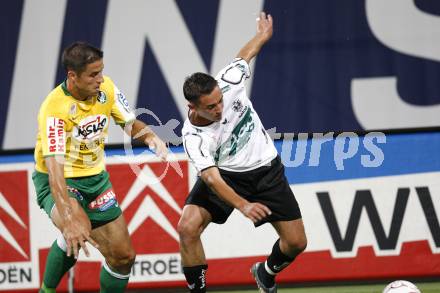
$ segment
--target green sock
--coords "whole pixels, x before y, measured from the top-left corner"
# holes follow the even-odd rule
[[[128,283],[129,277],[129,275],[123,275],[112,271],[106,263],[102,266],[100,274],[100,292],[103,293],[123,293]]]
[[[43,282],[41,289],[40,287],[39,293],[56,293],[56,290],[51,288],[47,288],[44,284]]]
[[[50,293],[55,292],[55,288],[57,287],[65,273],[77,262],[74,256],[68,257],[64,251],[58,246],[57,241],[55,241],[50,249],[46,263],[45,274],[44,272],[43,283],[41,289],[46,293]]]

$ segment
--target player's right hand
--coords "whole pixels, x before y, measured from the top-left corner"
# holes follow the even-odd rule
[[[166,145],[158,136],[154,134],[146,139],[146,142],[151,150],[161,159],[164,161],[167,159],[168,153],[168,149]]]
[[[65,222],[63,231],[62,232],[67,244],[67,256],[69,257],[73,254],[76,260],[78,257],[80,248],[83,249],[87,257],[91,256],[85,243],[87,241],[92,245],[98,249],[98,244],[90,237],[91,229],[90,222],[87,222],[79,217],[77,217],[72,220]]]
[[[271,215],[271,213],[270,209],[266,206],[260,203],[254,202],[255,203],[249,202],[245,204],[239,209],[242,214],[251,220],[255,223],[260,221],[267,217],[267,216]]]

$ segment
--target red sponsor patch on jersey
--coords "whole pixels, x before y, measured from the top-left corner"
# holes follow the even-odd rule
[[[64,120],[54,117],[47,117],[47,130],[48,150],[48,154],[65,154],[65,148],[66,136],[64,128]]]

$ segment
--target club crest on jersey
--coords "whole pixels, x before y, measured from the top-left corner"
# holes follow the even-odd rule
[[[112,188],[110,188],[100,195],[93,201],[89,203],[88,208],[94,210],[99,209],[97,210],[104,211],[108,209],[114,205],[117,204],[115,194]]]
[[[237,99],[237,100],[234,101],[232,105],[232,107],[233,111],[237,112],[241,112],[243,108],[243,105],[241,101]]]
[[[70,108],[69,113],[71,116],[75,116],[77,112],[77,107],[76,103],[73,103]]]
[[[76,125],[74,130],[73,135],[76,139],[81,141],[85,141],[99,137],[104,130],[105,130],[108,125],[108,117],[104,115],[95,115],[93,116],[89,116],[82,120]]]
[[[99,103],[104,104],[107,100],[106,94],[102,91],[99,91],[98,97],[97,98],[98,102],[101,102]]]
[[[246,69],[244,65],[242,64],[237,64],[236,67],[244,74],[246,74]]]

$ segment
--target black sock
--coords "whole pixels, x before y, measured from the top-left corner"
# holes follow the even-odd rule
[[[183,271],[189,288],[191,293],[205,293],[206,291],[206,274],[208,266],[206,265],[198,265],[200,266],[187,267],[183,267]]]
[[[286,255],[281,251],[279,243],[281,239],[278,239],[275,243],[273,247],[272,252],[267,259],[265,263],[262,263],[259,267],[258,273],[264,285],[268,288],[273,287],[275,283],[275,276],[291,263],[295,259]]]

